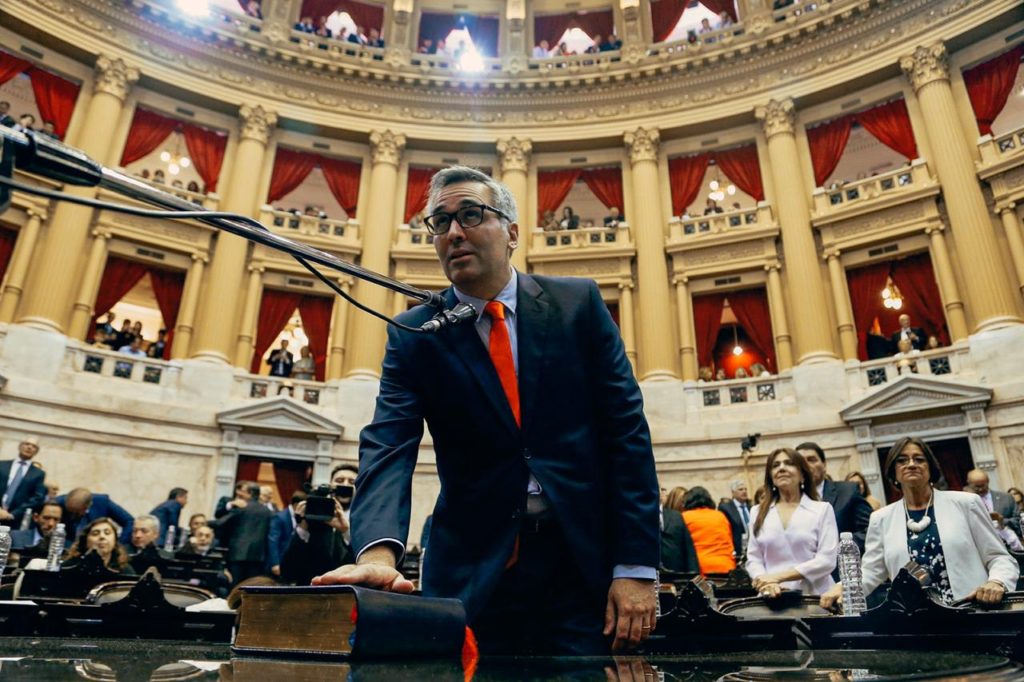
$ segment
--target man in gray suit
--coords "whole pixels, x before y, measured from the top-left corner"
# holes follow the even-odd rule
[[[998,514],[1000,518],[994,518],[994,520],[1000,521],[1012,530],[1019,536],[1021,532],[1020,519],[1020,513],[1013,498],[1007,493],[989,489],[989,477],[985,471],[978,469],[973,469],[967,473],[967,484],[974,492],[980,496],[988,511],[992,514]]]

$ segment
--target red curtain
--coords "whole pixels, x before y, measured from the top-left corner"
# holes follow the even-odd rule
[[[676,157],[668,160],[673,212],[674,217],[680,215],[693,203],[699,192],[710,157],[706,154],[699,154],[692,156]]]
[[[554,211],[562,204],[575,183],[581,174],[581,169],[559,169],[559,170],[538,171],[538,214],[539,224],[543,222],[543,216],[548,211]]]
[[[143,108],[137,108],[135,112],[121,159],[120,165],[124,167],[146,156],[152,152],[175,130],[179,127],[180,122],[176,120]]]
[[[617,208],[621,211],[624,207],[623,186],[621,168],[614,167],[585,169],[580,175],[588,187],[606,208]]]
[[[262,365],[263,355],[267,352],[274,340],[285,326],[291,315],[299,305],[302,298],[301,294],[268,289],[264,289],[259,312],[254,352],[251,364],[251,373],[258,373]]]
[[[725,294],[716,293],[694,296],[692,300],[694,323],[696,338],[698,366],[703,367],[712,365],[714,347],[721,327],[721,321],[725,298]]]
[[[303,484],[308,480],[307,475],[310,465],[299,462],[291,462],[273,461],[273,469],[277,488],[280,495],[283,507],[287,507],[291,502],[291,498],[294,492],[303,488]]]
[[[1001,55],[962,73],[974,111],[980,133],[992,135],[992,124],[1004,107],[1012,89],[1021,60],[1024,55],[1024,43]]]
[[[911,161],[917,158],[918,154],[913,131],[906,105],[905,100],[898,99],[855,114],[856,119],[865,129],[869,133],[885,145],[901,154]]]
[[[94,313],[88,337],[93,339],[96,319],[104,315],[134,287],[148,271],[148,267],[144,264],[114,256],[109,256],[105,268],[94,305]]]
[[[598,36],[609,37],[614,31],[614,18],[612,9],[600,11],[589,11],[585,13],[579,13],[575,15],[569,27],[577,27],[584,31],[588,36],[593,37]]]
[[[314,24],[321,16],[328,17],[336,11],[348,12],[357,26],[361,26],[368,33],[371,28],[381,30],[383,25],[384,7],[380,5],[373,5],[351,0],[303,0],[300,17],[312,17]]]
[[[36,103],[42,120],[53,123],[57,137],[63,139],[67,131],[79,92],[80,86],[56,75],[38,68],[31,68],[29,73]]]
[[[331,193],[351,218],[355,218],[360,183],[361,165],[355,162],[339,159],[320,157],[320,166]]]
[[[296,189],[317,165],[319,156],[311,153],[288,149],[283,147],[277,147],[271,181],[267,199],[267,203],[276,202]]]
[[[2,284],[4,279],[5,273],[14,249],[17,238],[17,232],[5,229],[0,229],[0,284]]]
[[[738,21],[738,16],[734,0],[700,0],[700,3],[717,15],[720,15],[722,11],[727,11],[733,21]]]
[[[407,189],[405,207],[404,222],[408,223],[414,215],[425,207],[430,180],[438,170],[434,168],[422,168],[410,167],[408,173]]]
[[[324,381],[327,350],[334,301],[331,297],[307,295],[303,297],[298,306],[299,311],[306,334],[309,341],[310,351],[316,363],[315,378],[319,381]]]
[[[771,316],[766,291],[760,288],[732,292],[727,295],[732,310],[738,321],[757,350],[765,359],[769,369],[773,372],[777,371]]]
[[[0,51],[0,85],[4,84],[18,75],[32,67],[31,62],[17,58],[5,52]]]
[[[883,262],[846,271],[851,304],[858,341],[858,353],[861,360],[866,360],[868,356],[866,346],[868,332],[871,328],[874,319],[880,315],[880,311],[885,310],[882,305],[881,292],[891,269],[891,262]]]
[[[684,12],[690,0],[657,0],[650,3],[655,42],[661,42],[665,40],[675,27]]]
[[[738,188],[752,197],[757,201],[763,201],[765,198],[756,145],[747,145],[715,153],[716,162],[723,172]]]
[[[155,297],[163,319],[164,326],[167,331],[163,359],[170,359],[170,353],[185,281],[185,273],[181,271],[172,271],[154,268],[150,268],[149,272],[153,287]]]
[[[227,135],[223,133],[202,127],[194,124],[186,123],[181,127],[190,158],[204,183],[206,192],[212,193],[216,191],[227,144]]]
[[[236,474],[236,483],[246,481],[256,483],[258,478],[261,460],[255,457],[239,456]]]
[[[537,16],[534,17],[534,40],[535,44],[539,44],[541,40],[546,40],[551,48],[556,47],[558,40],[573,23],[576,15],[572,13],[568,14],[560,14]]]
[[[849,138],[853,120],[851,116],[845,116],[839,119],[808,129],[807,133],[814,172],[816,186],[822,186],[835,169],[842,155]]]
[[[935,278],[929,253],[921,253],[898,261],[892,265],[892,276],[894,283],[903,295],[904,305],[900,312],[910,315],[913,326],[922,326],[927,334],[937,336],[941,343],[949,344],[949,337],[942,300]],[[896,328],[884,331],[893,333]]]

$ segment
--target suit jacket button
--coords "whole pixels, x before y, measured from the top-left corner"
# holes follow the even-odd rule
[[[523,457],[528,460],[532,458],[532,454],[530,450],[528,448],[523,450]]]

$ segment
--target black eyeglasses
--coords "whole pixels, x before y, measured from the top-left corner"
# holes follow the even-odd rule
[[[437,236],[446,234],[450,228],[453,220],[457,220],[461,228],[470,228],[478,226],[483,222],[487,209],[508,221],[508,216],[498,209],[485,204],[465,205],[454,212],[438,212],[423,219],[430,233]]]

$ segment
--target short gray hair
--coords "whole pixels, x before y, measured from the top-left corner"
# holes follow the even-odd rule
[[[518,223],[517,209],[514,197],[508,187],[480,170],[466,166],[451,166],[441,170],[434,174],[431,180],[428,193],[427,210],[428,216],[434,212],[437,196],[443,188],[457,183],[468,182],[480,182],[489,188],[492,194],[492,206],[503,213],[510,223]]]
[[[152,515],[141,515],[134,518],[134,526],[139,526],[140,524],[151,525],[159,535],[160,529],[160,522],[158,518]]]
[[[730,492],[734,492],[742,487],[746,487],[747,483],[742,480],[733,480],[730,484]]]

